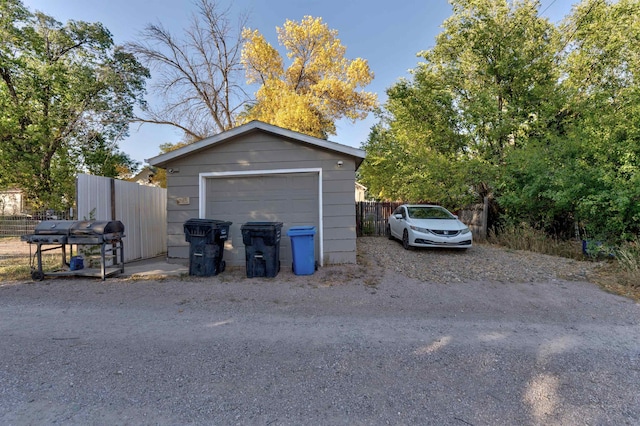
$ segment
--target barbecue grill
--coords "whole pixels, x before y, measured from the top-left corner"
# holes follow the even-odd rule
[[[106,221],[97,221],[47,220],[39,223],[32,234],[22,236],[21,240],[37,246],[34,255],[30,253],[31,275],[34,280],[42,280],[45,276],[76,275],[101,277],[103,281],[108,276],[124,272],[124,257],[122,240],[124,236],[124,225],[118,220]],[[93,268],[80,269],[67,262],[67,246],[70,246],[70,255],[73,260],[73,248],[75,244],[77,253],[80,246],[100,246],[100,269]],[[61,269],[51,272],[44,272],[42,265],[42,253],[50,250],[61,250]],[[33,264],[37,259],[37,269]]]

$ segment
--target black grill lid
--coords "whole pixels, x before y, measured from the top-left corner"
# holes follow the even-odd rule
[[[54,235],[77,236],[92,236],[110,234],[124,234],[124,226],[122,222],[116,220],[112,221],[97,221],[93,220],[87,221],[57,220],[46,220],[41,222],[35,227],[34,234],[39,235]]]
[[[37,235],[69,235],[69,231],[72,226],[77,221],[65,220],[46,220],[41,222],[35,227],[34,232]]]
[[[120,234],[124,233],[124,224],[120,221],[115,220],[113,221],[78,221],[74,222],[70,229],[70,235],[75,236],[83,235],[88,236],[111,234]]]

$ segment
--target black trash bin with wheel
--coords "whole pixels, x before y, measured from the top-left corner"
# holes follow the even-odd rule
[[[279,257],[282,222],[246,222],[241,228],[245,248],[246,266],[246,273],[248,278],[259,277],[275,277],[278,273],[280,269],[280,261]]]
[[[224,271],[225,267],[225,263],[223,259],[224,247],[224,243],[228,238],[229,232],[229,228],[232,222],[209,219],[189,219],[184,225],[185,240],[190,243],[189,258],[189,275],[196,276],[214,276]]]

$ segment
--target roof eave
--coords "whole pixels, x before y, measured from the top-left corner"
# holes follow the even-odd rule
[[[312,145],[330,150],[348,155],[355,158],[356,171],[366,156],[364,151],[359,149],[322,139],[317,138],[282,128],[258,121],[252,121],[248,123],[216,135],[206,138],[194,143],[170,152],[159,155],[145,160],[149,165],[164,168],[170,162],[181,157],[188,155],[216,144],[254,130],[260,130],[288,138],[305,142]]]

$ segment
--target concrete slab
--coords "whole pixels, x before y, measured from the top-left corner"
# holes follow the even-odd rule
[[[163,277],[180,276],[184,274],[188,274],[189,270],[188,266],[178,264],[168,263],[163,256],[158,258],[148,259],[127,263],[125,264],[124,273],[118,276],[141,277]]]

